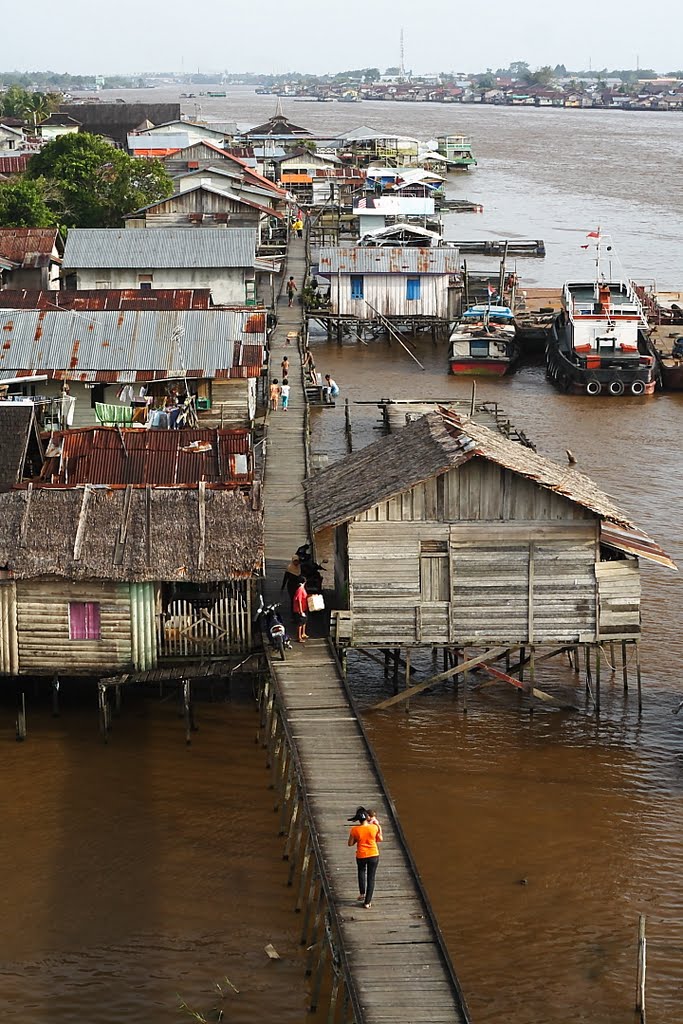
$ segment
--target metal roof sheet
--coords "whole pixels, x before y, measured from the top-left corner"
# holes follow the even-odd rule
[[[55,290],[43,291],[23,289],[19,290],[5,289],[0,292],[0,308],[25,309],[54,309],[58,307],[64,310],[123,310],[146,309],[158,310],[207,309],[211,306],[211,289],[109,289]]]
[[[26,269],[47,266],[52,260],[59,261],[58,255],[53,257],[53,253],[57,248],[59,240],[59,233],[57,228],[28,228],[0,228],[0,255]]]
[[[147,375],[137,379],[146,379],[156,370],[163,375],[184,374],[194,377],[237,376],[257,376],[260,371],[266,337],[266,319],[264,311],[210,309],[206,310],[144,310],[69,312],[62,311],[0,310],[0,375],[11,376],[7,371],[47,372],[51,375],[80,380],[102,379],[99,374],[109,371],[117,381],[121,371],[137,371]],[[140,230],[130,234],[146,234]],[[97,371],[96,377],[86,375]]]
[[[235,459],[236,455],[251,456],[250,435],[246,430],[199,429],[163,430],[115,429],[111,427],[95,427],[66,431],[61,438],[61,456],[56,459],[50,482],[57,485],[76,486],[81,484],[138,485],[160,486],[196,484],[201,481],[216,484],[249,484],[252,478],[251,459]]]
[[[64,253],[64,269],[93,268],[136,268],[140,269],[201,267],[208,268],[252,267],[255,257],[257,231],[252,228],[203,228],[199,230],[184,228],[176,229],[166,227],[138,229],[100,228],[74,228],[69,232]]]
[[[319,258],[319,274],[390,274],[433,274],[450,275],[458,272],[459,255],[458,250],[445,247],[434,247],[426,248],[414,246],[394,247],[382,247],[355,246],[355,247],[321,248]]]

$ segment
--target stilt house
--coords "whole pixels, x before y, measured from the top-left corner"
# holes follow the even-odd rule
[[[96,676],[119,672],[147,671],[158,666],[241,654],[250,649],[253,587],[263,565],[263,525],[258,493],[252,485],[249,433],[205,430],[178,432],[101,429],[73,432],[58,442],[62,449],[48,458],[43,473],[0,493],[0,675]]]
[[[640,556],[675,569],[673,561],[588,478],[571,465],[561,466],[478,423],[441,410],[423,417],[310,478],[305,484],[311,526],[319,541],[333,543],[336,596],[345,610],[338,614],[338,641],[356,647],[384,647],[594,643],[608,639],[638,639],[640,632]]]

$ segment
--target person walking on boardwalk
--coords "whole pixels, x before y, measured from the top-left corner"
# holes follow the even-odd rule
[[[351,820],[359,823],[352,827],[348,839],[348,847],[356,846],[356,857],[359,891],[359,900],[363,905],[365,909],[370,909],[375,886],[375,881],[379,860],[379,851],[378,844],[383,841],[383,837],[381,827],[375,818],[370,822],[368,812],[364,807],[359,806]]]
[[[287,377],[285,376],[280,387],[281,400],[282,404],[282,411],[287,411],[288,407],[290,392],[290,385]]]
[[[282,377],[284,378],[288,377],[289,369],[289,360],[287,355],[285,355],[282,360],[281,365],[281,369]]]
[[[276,411],[278,407],[281,391],[281,389],[277,378],[274,378],[271,383],[270,388],[270,405],[271,411]]]
[[[292,608],[294,617],[298,632],[297,638],[299,643],[304,643],[308,638],[306,631],[306,626],[308,606],[308,595],[305,584],[305,578],[303,575],[299,577],[299,585],[294,594],[292,602]]]
[[[292,307],[293,303],[294,293],[298,290],[293,275],[288,280],[286,285],[286,289],[288,300],[288,306]]]

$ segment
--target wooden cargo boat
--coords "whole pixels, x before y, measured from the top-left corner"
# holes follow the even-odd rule
[[[516,339],[516,330],[512,311],[506,306],[475,305],[467,309],[451,334],[449,341],[449,371],[454,375],[501,376],[508,372],[519,357],[519,346]]]

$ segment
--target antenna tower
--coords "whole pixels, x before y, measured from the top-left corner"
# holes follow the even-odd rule
[[[404,30],[401,26],[400,35],[400,80],[404,80],[406,76],[405,73],[404,46]]]

